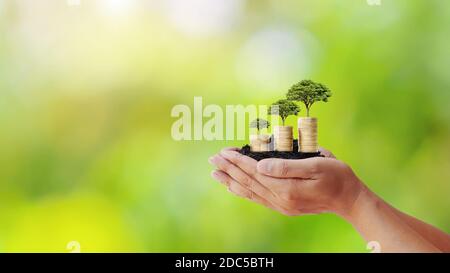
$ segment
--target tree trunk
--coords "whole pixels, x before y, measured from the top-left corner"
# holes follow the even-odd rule
[[[298,140],[299,152],[308,153],[314,153],[318,152],[318,147],[317,122],[317,118],[305,117],[298,119],[298,128],[299,136]]]

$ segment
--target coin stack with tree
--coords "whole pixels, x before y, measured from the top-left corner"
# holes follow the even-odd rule
[[[295,103],[286,99],[281,99],[271,105],[269,109],[269,115],[279,115],[282,121],[282,126],[274,126],[274,147],[276,151],[287,152],[293,152],[293,126],[286,126],[285,122],[288,116],[295,115],[295,116],[299,113],[300,109]]]
[[[299,152],[310,153],[318,152],[318,135],[317,118],[313,117],[310,117],[310,110],[313,104],[320,101],[327,102],[329,97],[331,97],[331,92],[325,85],[308,80],[303,80],[290,88],[287,94],[287,100],[303,103],[306,109],[306,117],[302,117],[298,119],[298,131],[299,135],[298,142]]]
[[[266,134],[261,134],[261,130],[266,129],[270,127],[270,123],[266,120],[265,119],[257,118],[250,123],[250,128],[255,129],[257,130],[257,134],[251,134],[250,137],[250,143],[251,151],[254,152],[266,152],[270,150],[271,136],[270,136]]]

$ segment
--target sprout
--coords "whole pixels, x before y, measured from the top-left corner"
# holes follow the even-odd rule
[[[258,132],[258,135],[261,129],[264,129],[270,127],[270,123],[267,120],[258,118],[254,120],[250,123],[250,128],[256,128]]]

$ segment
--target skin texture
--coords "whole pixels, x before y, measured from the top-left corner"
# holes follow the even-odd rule
[[[328,150],[320,149],[325,158],[314,158],[299,160],[267,159],[259,162],[251,158],[238,153],[235,148],[227,148],[209,159],[210,163],[216,167],[211,176],[227,187],[229,191],[237,195],[289,216],[295,216],[307,214],[334,213],[352,224],[355,228],[367,242],[376,242],[382,252],[450,252],[450,236],[436,228],[401,212],[388,204],[368,189],[354,173],[348,165],[338,160]]]

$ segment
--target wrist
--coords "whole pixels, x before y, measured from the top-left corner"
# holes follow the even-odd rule
[[[347,175],[343,188],[341,197],[337,200],[338,202],[336,214],[340,216],[349,221],[356,217],[358,213],[358,209],[364,204],[370,200],[370,192],[368,188],[359,179],[352,171],[351,175]]]

